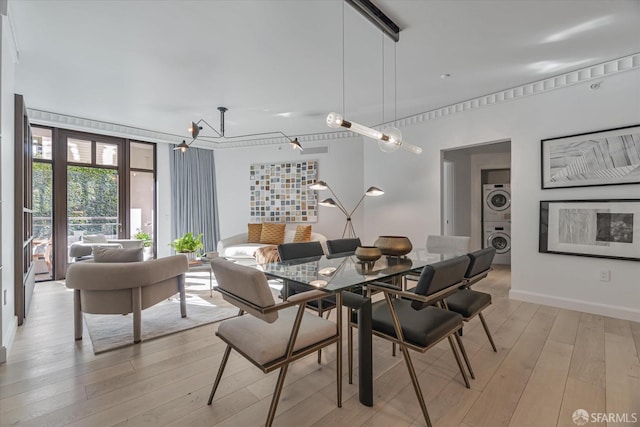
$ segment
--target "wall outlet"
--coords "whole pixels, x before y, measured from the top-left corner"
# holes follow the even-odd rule
[[[610,270],[601,270],[599,274],[599,280],[603,282],[609,282],[610,280]]]

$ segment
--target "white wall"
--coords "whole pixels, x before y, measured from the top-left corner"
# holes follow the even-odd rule
[[[628,185],[546,190],[540,190],[540,139],[631,125],[640,123],[640,70],[632,70],[604,78],[600,90],[590,90],[588,82],[469,111],[445,116],[402,128],[404,138],[409,142],[420,145],[424,150],[420,157],[401,151],[391,154],[381,153],[374,144],[364,144],[365,167],[364,172],[365,182],[375,180],[387,191],[384,204],[367,206],[365,214],[365,238],[370,240],[381,234],[398,234],[408,236],[416,246],[423,247],[426,235],[440,233],[440,150],[471,145],[488,141],[511,140],[512,192],[512,298],[640,321],[640,286],[638,282],[639,264],[635,262],[538,253],[539,200],[640,198],[640,185]],[[602,268],[611,270],[611,282],[599,282],[599,272]]]
[[[221,239],[247,231],[247,225],[250,221],[249,208],[250,199],[249,186],[249,166],[255,163],[270,163],[286,161],[318,160],[318,179],[327,182],[347,209],[353,208],[368,187],[372,185],[377,185],[377,181],[363,181],[363,169],[362,138],[354,138],[303,145],[306,149],[315,146],[329,146],[329,152],[325,154],[317,154],[301,155],[299,151],[292,150],[288,145],[250,147],[246,148],[216,150],[215,155],[217,190]],[[312,225],[313,231],[323,234],[329,238],[340,238],[345,222],[345,217],[338,209],[319,206],[318,222]],[[353,217],[353,224],[358,234],[363,230],[363,207]],[[319,200],[332,196],[328,190],[318,192]],[[367,199],[382,200],[385,196]]]
[[[6,350],[12,343],[17,324],[14,307],[14,275],[13,266],[14,262],[13,247],[14,229],[13,225],[14,219],[13,209],[14,205],[14,189],[13,185],[14,165],[14,112],[15,48],[7,16],[2,15],[0,24],[1,38],[0,81],[0,127],[1,135],[0,144],[1,178],[2,184],[1,188],[2,230],[2,289],[0,293],[0,311],[1,315],[0,332],[0,362],[3,362],[6,355]],[[6,290],[6,298],[3,297]]]

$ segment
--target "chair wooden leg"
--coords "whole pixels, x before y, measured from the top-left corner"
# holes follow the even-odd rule
[[[83,335],[82,309],[81,304],[81,291],[78,289],[74,289],[74,330],[75,340],[81,340]]]
[[[349,310],[349,318],[347,327],[348,355],[348,380],[349,384],[353,384],[353,330],[350,323],[351,315],[351,310]]]
[[[337,404],[338,408],[342,408],[342,379],[343,375],[342,366],[342,344],[343,334],[342,329],[343,319],[342,306],[343,308],[342,294],[338,293],[336,297],[336,323],[338,330],[339,339],[336,343],[336,363],[337,399]]]
[[[132,295],[133,327],[134,343],[139,343],[141,340],[141,310],[142,312],[141,303],[141,287],[131,289]]]
[[[280,397],[286,375],[288,369],[288,365],[284,365],[280,370],[277,381],[276,386],[273,397],[271,402],[267,419],[264,427],[271,427],[275,418],[275,414]]]
[[[494,351],[494,352],[498,352],[494,342],[491,334],[488,327],[485,319],[482,313],[479,313],[478,316],[480,319],[485,331],[487,336]]]
[[[450,344],[453,353],[464,381],[467,388],[470,388],[470,383],[465,370],[464,369],[463,365],[455,345],[452,337],[450,334],[447,338]]]
[[[432,427],[432,426],[428,412],[415,370],[407,348],[401,345],[400,348],[405,360],[414,389],[422,411],[425,420],[428,427]]]
[[[207,405],[211,405],[213,398],[221,379],[222,375],[227,363],[230,354],[231,348],[230,346],[227,346],[220,365],[218,372],[211,391],[209,399]]]
[[[459,335],[458,334],[454,334],[455,337],[464,359],[466,364],[469,371],[470,377],[475,380],[475,376],[473,371],[465,348]]]
[[[179,294],[180,300],[180,305],[181,317],[184,318],[187,316],[186,305],[186,301],[185,280],[185,276],[183,273],[178,279]]]
[[[321,348],[317,353],[317,363],[320,364],[321,364],[321,360],[322,350]],[[321,319],[323,316],[323,312],[321,308],[318,312],[318,315]],[[322,302],[320,300],[319,303],[321,307]]]

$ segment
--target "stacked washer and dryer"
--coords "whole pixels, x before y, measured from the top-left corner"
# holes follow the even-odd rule
[[[510,264],[511,238],[511,195],[510,184],[483,184],[483,247],[493,247],[497,250],[494,260],[494,264]]]

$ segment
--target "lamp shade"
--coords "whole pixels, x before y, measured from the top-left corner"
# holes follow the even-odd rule
[[[316,181],[316,182],[310,185],[309,186],[310,189],[315,190],[326,190],[328,187],[327,183],[324,181]]]
[[[195,139],[198,137],[199,133],[202,128],[192,121],[191,124],[189,131],[191,134],[193,139]]]
[[[303,152],[303,148],[298,140],[298,138],[297,137],[292,140],[289,140],[290,143],[293,149],[298,149]]]
[[[337,205],[335,201],[331,198],[327,198],[319,202],[319,205],[327,207],[337,207]]]
[[[366,192],[365,194],[368,196],[380,196],[384,194],[384,191],[374,186],[371,186]]]
[[[189,146],[184,139],[180,144],[175,147],[174,150],[179,150],[183,153],[186,152],[189,147]]]

